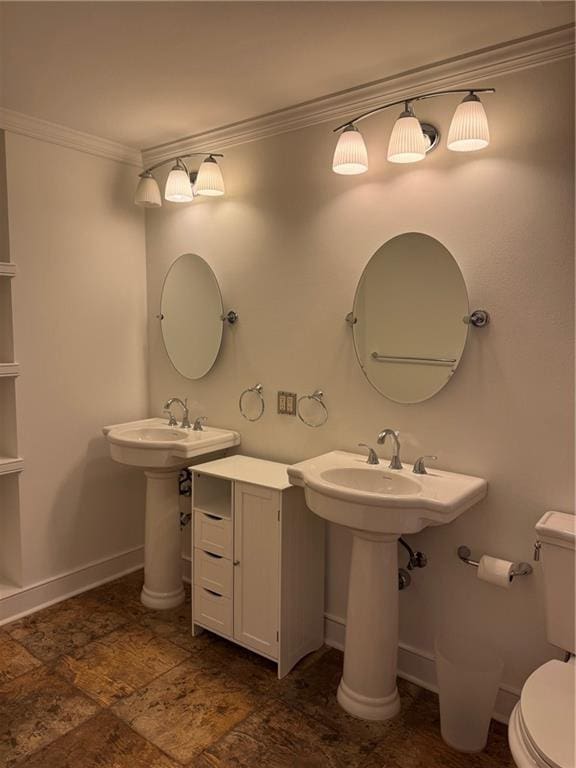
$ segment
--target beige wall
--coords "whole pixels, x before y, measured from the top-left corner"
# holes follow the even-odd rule
[[[144,485],[141,474],[111,463],[100,429],[106,424],[142,417],[146,412],[146,307],[144,226],[142,213],[132,206],[134,168],[11,133],[6,134],[11,257],[19,270],[13,284],[16,357],[23,369],[17,384],[19,450],[26,463],[20,482],[20,501],[23,581],[25,586],[64,573],[142,544]]]
[[[401,642],[430,654],[437,627],[462,625],[501,644],[506,662],[505,682],[517,687],[534,667],[557,652],[545,641],[541,568],[536,565],[534,577],[519,580],[508,593],[483,583],[455,557],[458,544],[466,543],[474,552],[530,561],[536,520],[549,508],[573,511],[573,344],[572,333],[573,243],[571,62],[563,62],[496,79],[497,95],[485,99],[494,141],[486,152],[468,156],[447,152],[443,144],[422,166],[396,167],[384,160],[393,114],[364,123],[372,168],[365,177],[343,178],[330,173],[333,139],[328,124],[227,150],[223,164],[229,194],[221,201],[198,201],[190,206],[166,206],[147,215],[147,233],[151,412],[160,416],[162,402],[169,396],[189,396],[193,415],[207,414],[210,424],[239,429],[245,454],[293,462],[333,449],[354,449],[359,441],[373,442],[380,428],[399,428],[405,459],[424,453],[437,453],[439,467],[486,477],[490,485],[487,499],[447,527],[428,530],[409,540],[429,555],[429,568],[414,574],[412,587],[401,595]],[[473,331],[455,379],[432,400],[404,407],[385,399],[368,384],[357,364],[345,315],[351,310],[355,286],[367,261],[383,242],[404,231],[420,231],[436,237],[453,253],[463,272],[473,307],[487,307],[493,320],[488,329]],[[224,347],[213,371],[199,382],[186,381],[173,369],[164,352],[157,319],[162,280],[172,260],[187,250],[202,255],[218,275],[226,306],[240,312],[239,325],[225,331]],[[275,414],[275,393],[279,388],[304,393],[323,388],[331,417],[325,427],[313,431],[294,419]],[[335,527],[329,533],[326,611],[344,617],[350,537]],[[237,403],[240,390],[259,381],[266,387],[267,411],[262,421],[252,424],[240,418]],[[419,115],[437,123],[445,135],[456,102],[449,98],[423,104]]]

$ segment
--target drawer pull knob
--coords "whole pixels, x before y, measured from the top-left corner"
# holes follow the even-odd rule
[[[209,513],[204,512],[203,514],[210,519],[215,520],[221,521],[223,518],[217,515],[216,515]]]
[[[222,559],[222,555],[220,555],[204,550],[203,550],[205,554],[211,558],[218,559]]]
[[[223,596],[222,595],[216,592],[205,587],[204,586],[204,590],[210,594],[219,598]]]
[[[240,563],[240,561],[238,560],[234,560],[233,563],[234,566],[238,566]]]

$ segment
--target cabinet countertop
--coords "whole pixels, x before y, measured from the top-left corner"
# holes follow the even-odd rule
[[[192,472],[247,483],[277,490],[283,490],[292,487],[287,474],[287,464],[240,455],[234,455],[228,457],[196,465],[190,467]]]

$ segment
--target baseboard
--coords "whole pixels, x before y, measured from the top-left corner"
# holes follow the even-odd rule
[[[143,566],[143,547],[137,547],[88,564],[79,568],[22,588],[12,590],[10,594],[0,600],[0,626],[42,609],[107,582],[114,580]]]
[[[398,665],[398,676],[433,692],[438,694],[434,655],[426,651],[408,645],[401,642],[399,646]],[[519,699],[521,692],[505,684],[500,686],[492,718],[498,721],[507,724],[513,708]],[[345,619],[325,612],[325,644],[344,651],[345,629]]]

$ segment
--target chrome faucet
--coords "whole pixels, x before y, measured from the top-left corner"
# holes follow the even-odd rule
[[[204,416],[200,416],[195,419],[192,429],[194,430],[192,431],[203,431],[203,423],[206,423],[208,417]]]
[[[178,398],[171,398],[164,404],[164,410],[170,414],[168,425],[173,426],[177,425],[177,422],[170,409],[173,403],[178,403],[182,408],[183,414],[181,426],[186,429],[192,426],[190,422],[189,416],[188,401],[186,397],[184,401]]]
[[[358,446],[367,448],[369,452],[368,455],[367,461],[366,463],[370,465],[379,465],[379,458],[375,451],[372,447],[367,444],[363,443],[359,443]]]
[[[400,443],[398,438],[399,432],[391,429],[385,429],[380,432],[377,439],[377,444],[383,445],[390,434],[394,442],[394,447],[393,452],[389,466],[390,469],[401,470],[403,467],[400,458]]]

